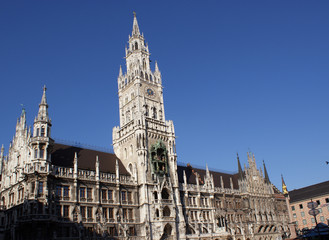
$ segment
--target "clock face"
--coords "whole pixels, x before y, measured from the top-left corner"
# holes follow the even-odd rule
[[[147,96],[151,96],[150,97],[154,96],[154,90],[150,88],[147,88],[146,91]]]

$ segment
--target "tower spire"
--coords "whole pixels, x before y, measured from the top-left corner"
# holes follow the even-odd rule
[[[237,155],[238,169],[239,178],[241,181],[244,177],[242,169],[240,162],[238,152]]]
[[[267,171],[264,160],[263,161],[264,175],[265,183],[270,183],[269,177]]]
[[[284,195],[287,195],[288,193],[287,187],[284,180],[283,176],[281,173],[282,185],[282,190]]]
[[[38,113],[37,120],[48,121],[48,106],[46,96],[46,91],[47,89],[45,85],[44,85],[43,89],[43,93],[42,97],[41,102],[39,105],[39,109]]]
[[[140,32],[137,20],[136,14],[135,10],[133,13],[134,17],[133,24],[132,36],[139,36],[140,34]]]

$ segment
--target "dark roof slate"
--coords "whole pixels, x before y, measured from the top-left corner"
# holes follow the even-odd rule
[[[95,171],[96,156],[98,156],[100,169],[100,172],[110,173],[115,174],[116,159],[118,159],[119,168],[119,173],[122,175],[130,175],[124,166],[121,161],[115,154],[111,153],[102,152],[94,150],[86,149],[67,145],[59,144],[55,143],[53,149],[51,153],[51,160],[53,165],[61,167],[66,167],[73,168],[75,151],[77,153],[78,161],[78,169],[91,170]]]
[[[188,185],[189,184],[196,184],[196,177],[195,173],[198,173],[200,176],[202,181],[204,181],[204,177],[206,176],[206,170],[202,169],[194,168],[192,166],[188,165],[189,166],[177,166],[178,177],[180,183],[184,183],[183,171],[185,171],[186,176]],[[220,178],[220,176],[222,176],[224,185],[224,188],[231,188],[230,182],[230,178],[232,178],[233,184],[233,188],[235,189],[239,189],[238,182],[238,174],[229,174],[220,172],[210,171],[208,172],[213,175],[214,183],[215,187],[221,187]],[[199,184],[202,185],[203,183],[199,181]]]
[[[328,194],[329,194],[329,181],[325,181],[327,182],[324,182],[313,185],[298,189],[293,190],[289,192],[290,202],[291,203],[303,200],[309,199],[323,195]]]

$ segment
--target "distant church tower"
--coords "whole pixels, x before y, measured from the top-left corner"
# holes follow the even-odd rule
[[[132,34],[129,38],[129,45],[126,49],[126,66],[127,72],[123,74],[121,66],[119,72],[118,83],[120,122],[120,126],[113,129],[113,146],[115,154],[119,157],[132,176],[136,178],[139,186],[139,193],[141,232],[140,234],[147,239],[159,239],[164,236],[170,235],[175,236],[175,239],[185,239],[185,235],[177,230],[185,228],[184,220],[178,187],[177,162],[177,157],[175,147],[175,135],[173,121],[165,121],[162,80],[161,75],[157,63],[155,63],[155,69],[153,72],[150,67],[149,51],[148,46],[145,42],[144,36],[140,32],[135,12],[134,14],[133,27]]]

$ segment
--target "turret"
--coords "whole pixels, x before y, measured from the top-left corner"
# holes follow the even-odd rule
[[[31,140],[31,146],[33,150],[32,157],[32,161],[50,161],[50,152],[53,142],[51,138],[51,121],[48,114],[48,106],[46,96],[46,88],[44,85],[42,98],[39,107],[38,113],[34,121],[33,128],[33,132]]]

